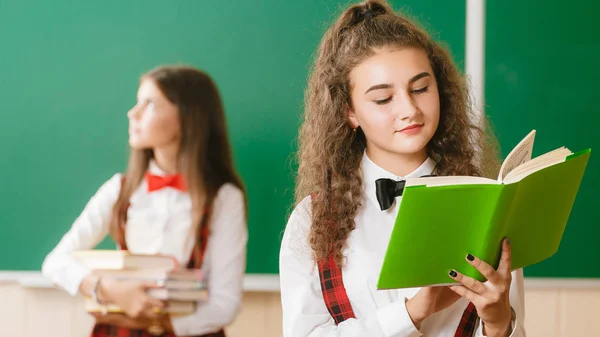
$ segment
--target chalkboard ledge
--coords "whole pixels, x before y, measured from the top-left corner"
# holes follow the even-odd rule
[[[534,277],[529,277],[525,276],[524,281],[525,289],[539,290],[548,289],[600,289],[600,278],[556,278]]]
[[[0,271],[0,283],[16,283],[26,288],[55,288],[55,286],[48,280],[42,276],[41,272],[37,271]],[[245,292],[279,292],[280,288],[279,280],[279,276],[274,274],[246,274],[243,283],[243,288]]]
[[[525,285],[525,289],[533,289],[537,290],[544,289],[600,289],[600,279],[590,278],[554,278],[532,277],[526,277],[524,281]],[[42,276],[41,272],[37,271],[0,271],[0,283],[16,283],[25,288],[56,288],[51,282]],[[245,292],[280,292],[279,276],[274,274],[246,274],[244,279],[243,288]]]

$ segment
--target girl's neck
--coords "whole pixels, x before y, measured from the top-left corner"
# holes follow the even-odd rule
[[[153,149],[154,159],[158,167],[167,174],[175,174],[179,172],[178,163],[178,145],[176,144],[171,145]]]
[[[366,152],[370,160],[383,169],[397,176],[402,177],[406,176],[413,172],[423,164],[428,157],[425,149],[416,153],[404,154],[391,152],[381,149],[372,150],[367,146]]]

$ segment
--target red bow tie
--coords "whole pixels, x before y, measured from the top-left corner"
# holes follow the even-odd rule
[[[145,176],[147,182],[148,188],[148,192],[152,192],[161,189],[165,187],[171,187],[185,192],[187,189],[185,182],[183,178],[180,174],[161,176],[157,175],[153,175],[147,172]]]

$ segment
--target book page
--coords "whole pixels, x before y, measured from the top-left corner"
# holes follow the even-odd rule
[[[505,177],[503,183],[508,184],[513,183],[521,180],[531,174],[553,165],[564,162],[569,155],[573,154],[570,150],[564,147],[561,147],[533,159],[523,165],[518,167],[512,171]]]
[[[531,159],[534,141],[536,130],[532,130],[524,139],[520,141],[517,145],[509,154],[504,161],[500,170],[498,178],[498,181],[502,181],[508,174],[511,171],[515,168]]]
[[[406,183],[405,187],[414,186],[426,186],[430,187],[437,186],[463,185],[486,184],[492,184],[496,185],[500,183],[498,181],[483,177],[465,176],[431,176],[433,177],[414,178],[410,178],[406,179]]]

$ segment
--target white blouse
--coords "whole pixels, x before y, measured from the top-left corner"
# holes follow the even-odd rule
[[[217,331],[232,322],[240,310],[243,278],[246,265],[246,246],[248,238],[244,196],[241,190],[229,182],[220,188],[215,198],[210,223],[211,230],[206,249],[202,270],[209,289],[208,301],[199,303],[194,315],[170,317],[177,336],[199,335]],[[126,241],[129,250],[135,253],[172,255],[178,260],[181,266],[187,266],[194,244],[191,222],[191,199],[188,193],[167,187],[151,192],[147,191],[147,184],[144,180],[131,197],[127,217]],[[46,258],[42,267],[43,275],[72,295],[77,294],[81,282],[90,271],[72,258],[70,253],[74,251],[92,249],[106,237],[109,232],[109,224],[112,208],[117,199],[121,186],[121,175],[117,174],[105,183],[90,200],[81,214],[51,253]],[[166,175],[155,163],[150,162],[149,172],[155,175]]]
[[[422,336],[453,337],[462,315],[468,304],[468,300],[461,298],[448,308],[434,314],[423,321],[419,331],[414,325],[406,309],[405,300],[412,298],[420,288],[385,290],[376,290],[377,281],[401,199],[397,197],[394,204],[386,211],[380,210],[375,191],[375,181],[380,178],[388,178],[398,180],[403,178],[386,171],[371,161],[365,153],[362,160],[361,169],[363,176],[363,206],[355,217],[356,228],[349,235],[346,248],[343,253],[346,258],[343,270],[343,281],[356,318],[347,320],[336,326],[326,307],[321,290],[318,269],[312,258],[310,246],[307,239],[312,221],[311,214],[311,198],[307,197],[297,205],[290,217],[284,234],[280,255],[280,275],[283,315],[283,337],[368,336],[405,337]],[[510,303],[516,314],[511,336],[525,337],[525,332],[523,328],[524,316],[523,308],[524,300],[522,270],[515,270],[510,291]],[[431,174],[436,164],[429,157],[420,167],[405,177],[416,177]],[[482,325],[478,322],[475,336],[483,336]]]

